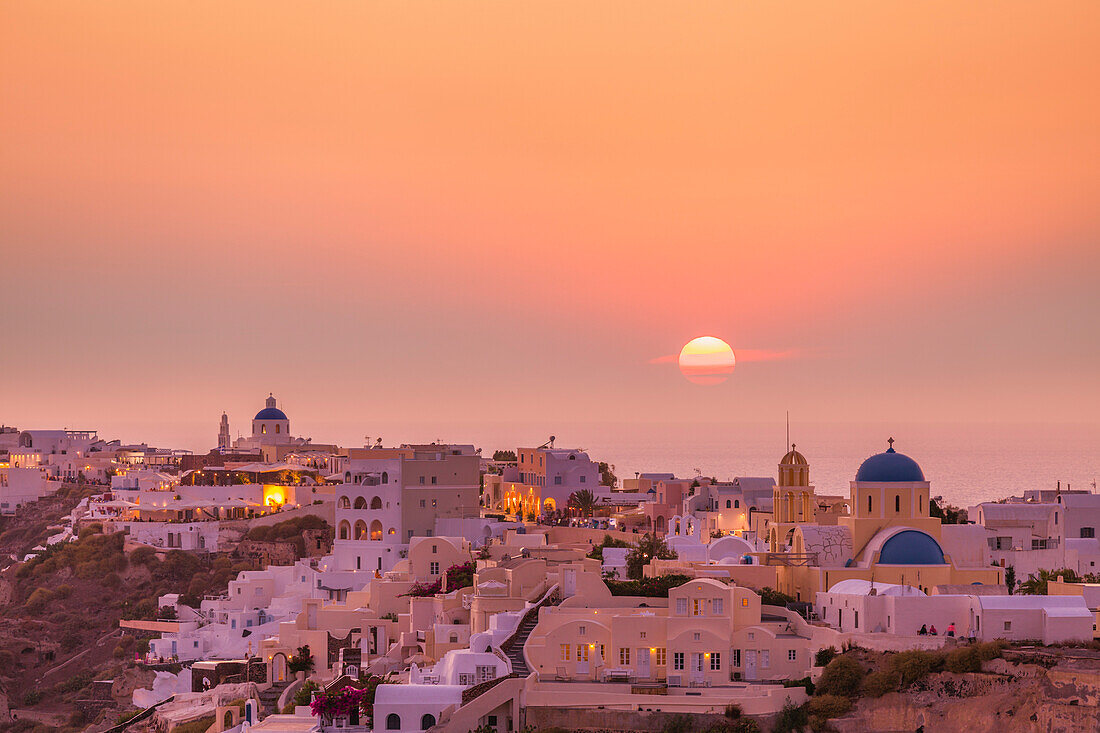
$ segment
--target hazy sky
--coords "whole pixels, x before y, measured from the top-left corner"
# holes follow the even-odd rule
[[[62,2],[9,0],[0,6],[0,304],[5,334],[0,343],[0,421],[25,427],[90,427],[135,440],[153,423],[201,424],[197,448],[211,444],[223,408],[239,430],[273,390],[304,433],[311,424],[393,421],[775,421],[785,411],[816,421],[1095,421],[1100,407],[1100,2],[589,2]],[[738,351],[793,353],[793,358],[740,362],[729,381],[711,388],[688,383],[665,357],[703,333],[723,337]]]

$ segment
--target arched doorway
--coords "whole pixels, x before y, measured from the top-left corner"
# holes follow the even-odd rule
[[[287,659],[284,653],[276,653],[271,660],[271,677],[273,682],[281,682],[286,681],[287,675]]]
[[[421,719],[420,730],[427,730],[436,724],[436,719],[434,715],[428,714],[424,714]]]

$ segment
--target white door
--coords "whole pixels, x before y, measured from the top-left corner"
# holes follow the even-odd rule
[[[757,664],[757,654],[755,650],[746,650],[744,653],[744,678],[747,680],[755,680],[757,676],[756,668]]]
[[[566,568],[563,572],[563,584],[562,593],[563,597],[570,597],[576,594],[576,588],[577,572],[575,568]]]
[[[638,648],[636,650],[638,663],[637,672],[638,679],[648,679],[650,676],[650,655],[651,653],[649,648]]]
[[[590,650],[589,646],[585,644],[577,645],[577,663],[576,667],[577,675],[587,675],[590,671]]]

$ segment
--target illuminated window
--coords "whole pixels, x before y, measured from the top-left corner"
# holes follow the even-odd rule
[[[666,648],[656,648],[654,653],[655,659],[655,664],[659,666],[665,666],[667,662]]]
[[[747,608],[749,605],[749,601],[747,597],[741,599],[741,604],[743,608]]]
[[[566,662],[570,661],[570,644],[560,644],[560,660]]]
[[[619,662],[620,666],[625,666],[630,665],[630,648],[619,648]]]
[[[589,662],[589,656],[590,646],[583,644],[577,644],[577,662]]]
[[[705,601],[702,599],[692,599],[692,616],[700,616],[704,615],[704,605]]]

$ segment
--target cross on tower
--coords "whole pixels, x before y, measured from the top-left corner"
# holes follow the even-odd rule
[[[893,449],[893,443],[895,442],[893,438],[891,437],[888,439],[889,449],[891,452]]]

